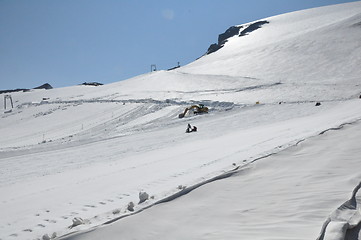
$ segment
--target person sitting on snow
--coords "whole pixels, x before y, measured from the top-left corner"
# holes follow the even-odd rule
[[[190,124],[188,122],[187,130],[186,128],[186,133],[188,133],[192,131],[192,128]]]
[[[197,127],[195,126],[192,127],[189,123],[186,130],[186,133],[195,132],[197,131]]]

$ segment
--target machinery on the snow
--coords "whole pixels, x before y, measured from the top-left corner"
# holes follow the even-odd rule
[[[188,112],[193,112],[195,114],[199,114],[208,113],[208,108],[203,105],[204,104],[200,104],[198,105],[192,105],[191,107],[187,107],[184,111],[183,113],[179,114],[179,118],[183,118]]]

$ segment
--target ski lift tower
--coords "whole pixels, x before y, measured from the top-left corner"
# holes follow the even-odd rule
[[[13,101],[11,95],[4,95],[4,108],[5,112],[10,112],[12,111],[13,107]],[[11,109],[7,111],[6,111],[7,109],[7,101],[9,101],[11,105]]]

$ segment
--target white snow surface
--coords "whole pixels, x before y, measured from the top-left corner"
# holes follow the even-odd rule
[[[0,239],[50,239],[60,237],[64,239],[330,239],[360,239],[360,194],[357,187],[361,181],[360,141],[361,133],[361,67],[361,1],[350,3],[307,10],[266,18],[269,23],[245,36],[230,38],[223,48],[192,63],[172,71],[157,71],[116,83],[100,86],[76,86],[58,89],[11,93],[15,106],[9,113],[9,104],[0,114]],[[209,113],[200,115],[187,114],[183,119],[177,115],[193,104],[203,104],[209,108]],[[188,123],[198,127],[198,132],[184,133]],[[140,204],[139,195],[150,197]],[[4,106],[5,97],[0,95],[0,106]],[[129,211],[129,202],[134,203],[134,211]]]

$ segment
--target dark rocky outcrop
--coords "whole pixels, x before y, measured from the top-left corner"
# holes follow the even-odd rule
[[[224,47],[217,44],[211,44],[209,48],[208,49],[206,54],[209,54],[217,51],[221,48]]]
[[[79,85],[93,86],[99,86],[104,85],[102,83],[94,82],[85,82]]]
[[[53,89],[53,87],[48,83],[46,83],[42,85],[34,88],[35,89],[44,89],[48,90],[49,89]]]
[[[262,27],[262,25],[270,23],[269,22],[265,20],[263,21],[259,21],[248,25],[234,26],[233,26],[229,28],[223,33],[218,36],[218,43],[211,44],[209,48],[208,49],[206,54],[209,54],[217,51],[224,46],[224,45],[228,40],[230,38],[237,35],[240,37],[247,35],[252,32]]]
[[[229,28],[223,33],[218,36],[218,43],[212,44],[210,46],[207,51],[207,55],[208,54],[212,53],[222,48],[229,38],[239,34],[240,29],[244,27],[241,26],[232,26]]]
[[[232,37],[239,34],[240,29],[244,28],[242,27],[244,26],[231,26],[231,27],[227,29],[224,33],[219,35],[218,38],[218,45],[224,45],[230,37]]]
[[[262,25],[270,23],[267,21],[259,21],[251,24],[240,33],[239,36],[244,36],[262,27]]]

